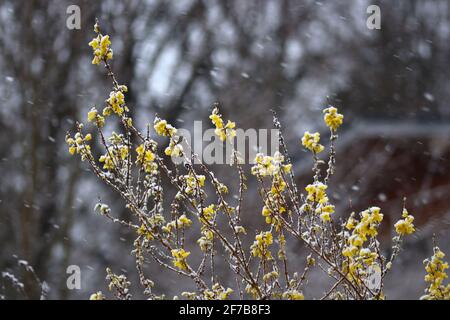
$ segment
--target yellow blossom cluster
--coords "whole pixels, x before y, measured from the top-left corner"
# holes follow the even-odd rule
[[[324,146],[320,144],[320,133],[316,132],[315,133],[311,133],[308,131],[306,131],[303,136],[301,142],[302,140],[302,145],[307,149],[316,154],[320,153],[324,150]]]
[[[187,299],[188,300],[195,300],[198,296],[199,295],[195,292],[191,292],[185,291],[181,293],[181,296]],[[174,300],[178,300],[179,299],[177,295],[176,297],[175,295]]]
[[[98,292],[91,294],[89,300],[104,300],[106,299],[104,295],[101,291],[98,291]]]
[[[449,264],[443,260],[445,255],[438,247],[434,247],[434,255],[429,259],[424,260],[425,268],[427,274],[425,277],[425,281],[429,283],[429,287],[425,290],[426,294],[420,298],[423,300],[450,300],[450,283],[446,285],[443,285],[443,281],[448,278],[446,271],[449,267]]]
[[[330,204],[326,204],[328,205],[318,205],[315,211],[315,213],[319,215],[321,219],[324,223],[332,221],[331,220],[331,213],[332,215],[335,211],[335,206]]]
[[[275,280],[279,278],[279,273],[276,271],[272,271],[267,273],[263,276],[263,280],[266,282]]]
[[[271,224],[273,221],[273,215],[272,211],[266,206],[263,206],[262,213],[261,213],[264,218],[265,216],[265,220],[267,224]]]
[[[176,229],[177,224],[176,220],[175,220],[168,222],[166,225],[161,228],[163,232],[170,233]]]
[[[238,225],[234,227],[234,232],[235,230],[236,234],[247,234],[246,229],[242,226]]]
[[[191,220],[184,214],[183,214],[176,220],[174,220],[168,223],[164,226],[162,228],[163,231],[167,233],[171,233],[174,230],[179,229],[186,228],[192,225],[192,220]]]
[[[167,156],[180,157],[183,153],[183,149],[182,144],[178,142],[179,138],[176,134],[178,130],[172,126],[173,125],[168,124],[166,120],[163,120],[158,117],[154,118],[154,128],[157,134],[161,136],[166,136],[170,137],[169,146],[165,148],[165,153]]]
[[[285,291],[282,296],[284,298],[282,299],[293,300],[304,300],[304,295],[300,292],[297,290],[287,290],[289,291]]]
[[[181,270],[186,270],[188,269],[188,265],[186,260],[187,258],[190,254],[190,252],[183,249],[172,249],[171,252],[173,259],[173,265]]]
[[[373,266],[378,257],[377,253],[373,251],[368,247],[364,247],[364,244],[371,238],[375,238],[378,233],[378,228],[383,219],[383,215],[379,207],[372,207],[360,213],[360,219],[359,223],[352,215],[347,222],[346,227],[347,229],[352,231],[351,235],[347,238],[347,242],[342,252],[343,256],[347,258],[348,260],[344,262],[343,271],[348,273],[348,277],[357,283],[361,280],[361,277],[367,276],[366,272],[367,268]]]
[[[150,241],[154,239],[154,236],[152,232],[143,224],[140,224],[142,225],[138,228],[137,232],[139,236],[143,236],[148,240]]]
[[[197,188],[199,187],[203,187],[205,184],[206,177],[203,175],[197,175],[190,174],[179,177],[181,178],[179,179],[184,182],[184,191],[189,195],[193,195],[197,193]]]
[[[202,214],[200,217],[200,221],[203,222],[210,221],[214,218],[216,213],[214,204],[212,204],[204,208],[203,209]]]
[[[181,144],[174,141],[176,140],[172,139],[171,138],[169,145],[165,150],[165,154],[168,156],[180,157],[183,153],[183,148]]]
[[[230,288],[225,289],[225,288],[218,283],[216,283],[212,286],[212,290],[206,289],[203,293],[204,299],[209,300],[225,300],[229,298],[229,297],[233,292],[234,291]]]
[[[168,124],[166,120],[163,120],[158,117],[155,117],[154,122],[154,128],[157,134],[161,136],[167,136],[171,137],[175,134],[177,133],[177,129],[172,126],[173,125]]]
[[[100,128],[104,126],[105,122],[105,118],[103,116],[99,115],[97,109],[94,107],[90,109],[90,110],[88,113],[87,118],[89,122],[95,122],[95,126],[96,125]]]
[[[320,182],[316,182],[314,183],[309,185],[305,187],[305,189],[308,193],[307,198],[308,201],[317,203],[322,204],[326,204],[329,200],[326,194],[327,185],[324,184]]]
[[[345,225],[345,227],[347,230],[351,230],[355,228],[358,221],[353,217],[355,216],[355,212],[352,212],[350,216]]]
[[[165,219],[164,216],[158,213],[152,216],[147,219],[150,225],[153,226],[160,226],[165,223]]]
[[[187,218],[185,214],[183,214],[177,219],[177,223],[179,228],[186,228],[192,225],[192,221],[188,218]]]
[[[350,230],[354,230],[353,235],[350,242],[353,242],[359,245],[366,241],[367,241],[368,237],[375,237],[378,233],[377,229],[379,225],[382,221],[384,216],[381,212],[381,209],[378,207],[372,207],[366,210],[365,210],[360,213],[360,219],[359,223],[352,215],[350,218],[351,223],[347,222],[346,226]]]
[[[69,147],[69,153],[72,155],[77,154],[81,154],[81,157],[82,161],[87,160],[85,159],[91,155],[91,147],[86,143],[92,139],[92,138],[91,134],[87,134],[83,137],[78,131],[74,136],[72,139],[68,134],[66,137],[66,142]]]
[[[278,214],[286,213],[286,202],[283,196],[283,193],[286,188],[286,184],[283,173],[289,173],[292,169],[292,165],[283,163],[285,160],[283,155],[278,151],[272,156],[266,156],[260,153],[255,156],[255,164],[251,170],[252,174],[260,177],[264,177],[268,176],[272,178],[272,184],[270,189],[267,193],[267,199],[265,199],[265,204],[262,210],[262,214],[265,218],[266,223],[274,225],[278,230],[281,226],[281,222]]]
[[[108,105],[104,108],[103,113],[104,116],[108,116],[112,114],[113,113],[117,114],[118,116],[122,116],[124,111],[128,111],[127,107],[123,105],[125,104],[125,98],[123,92],[120,90],[110,92],[109,98],[106,101]]]
[[[154,161],[155,157],[155,154],[151,151],[149,147],[147,148],[143,145],[145,144],[141,144],[136,148],[137,158],[136,163],[142,166],[143,166],[144,169],[146,173],[156,173],[158,166]]]
[[[131,283],[124,274],[118,275],[113,273],[110,268],[106,268],[107,276],[106,278],[109,282],[108,287],[109,291],[114,291],[112,290],[120,291],[120,295],[125,299],[129,299],[131,297],[129,293],[129,288],[131,284]]]
[[[273,157],[265,155],[261,153],[258,153],[255,158],[255,164],[252,168],[251,171],[253,175],[258,175],[262,177],[267,176],[273,176],[280,173],[280,170],[282,170],[286,173],[291,171],[292,168],[292,164],[284,164],[284,158],[278,150]]]
[[[235,122],[228,120],[225,126],[224,122],[220,113],[217,107],[215,107],[212,112],[212,113],[209,117],[214,125],[215,127],[215,134],[219,137],[221,141],[225,141],[228,138],[234,138],[236,134],[235,127]]]
[[[212,248],[212,247],[214,236],[212,231],[206,228],[202,227],[202,235],[197,241],[197,243],[202,251],[205,252]]]
[[[215,205],[212,204],[202,209],[202,215],[199,215],[199,220],[202,224],[201,228],[201,232],[202,236],[197,240],[197,242],[201,250],[204,252],[208,251],[212,246],[212,242],[214,238],[214,235],[209,226],[213,221],[216,215]]]
[[[274,175],[271,188],[267,193],[267,198],[264,206],[262,210],[262,216],[265,217],[266,224],[271,224],[275,226],[277,230],[281,227],[281,222],[279,216],[287,211],[285,201],[282,194],[286,187],[286,183],[285,182],[280,175]]]
[[[268,232],[262,232],[257,235],[256,234],[255,240],[251,247],[251,252],[253,256],[258,257],[264,260],[271,260],[272,258],[271,251],[270,253],[269,247],[273,242],[273,237],[271,231],[266,231]]]
[[[315,154],[318,154],[324,150],[324,146],[320,144],[320,133],[317,132],[313,133],[306,131],[303,136],[301,140],[303,146]],[[339,114],[337,108],[333,107],[330,107],[323,110],[324,114],[324,120],[326,125],[334,132],[342,125],[344,116],[341,114]]]
[[[214,236],[213,232],[209,229],[204,226],[202,226],[202,235],[197,241],[197,243],[202,251],[205,252],[212,248],[212,247]]]
[[[312,205],[316,205],[315,209],[315,213],[319,216],[324,223],[331,221],[331,214],[333,214],[335,210],[335,206],[329,203],[329,199],[326,193],[327,185],[321,182],[315,182],[306,186],[305,189],[308,194],[306,200]],[[309,209],[312,207],[308,206],[307,208]]]
[[[124,161],[128,156],[128,147],[124,145],[121,145],[117,146],[112,146],[108,147],[107,152],[107,153],[101,156],[100,155],[99,162],[103,164],[103,169],[111,171],[112,170],[121,163],[120,162],[120,161]]]
[[[103,164],[103,169],[112,171],[116,166],[119,167],[123,165],[128,156],[128,147],[124,143],[123,135],[112,132],[112,136],[107,139],[111,144],[107,149],[107,153],[99,157],[99,162]]]
[[[106,61],[112,59],[113,57],[113,50],[110,48],[111,42],[108,35],[104,35],[104,36],[97,32],[97,36],[90,41],[88,45],[92,47],[94,56],[92,63],[97,65],[101,63],[102,61]]]
[[[337,108],[333,107],[330,107],[323,110],[324,114],[324,119],[325,123],[331,130],[335,131],[342,125],[344,116],[341,114],[339,114]]]
[[[396,232],[400,235],[407,235],[412,234],[415,230],[413,222],[414,221],[414,217],[408,214],[408,210],[404,209],[402,215],[403,219],[401,219],[394,225]]]
[[[246,293],[250,294],[251,295],[256,299],[259,295],[258,291],[256,286],[251,284],[247,284],[247,286],[245,288]]]

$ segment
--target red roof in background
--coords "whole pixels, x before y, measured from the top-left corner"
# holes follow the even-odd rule
[[[450,227],[450,124],[427,124],[399,122],[391,123],[361,123],[341,134],[336,144],[337,154],[336,172],[330,181],[329,194],[334,200],[339,212],[343,212],[345,217],[352,211],[360,211],[372,205],[380,206],[385,214],[384,233],[389,235],[393,224],[400,217],[403,203],[403,197],[407,197],[407,208],[415,217],[419,237],[441,228]],[[305,185],[311,181],[310,167],[310,163],[304,158],[296,164],[296,172],[301,186]]]

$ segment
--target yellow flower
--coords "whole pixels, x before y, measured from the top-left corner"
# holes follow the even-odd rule
[[[169,145],[165,150],[165,154],[168,156],[179,157],[181,156],[183,152],[183,148],[181,144],[176,143],[172,138]]]
[[[405,208],[402,215],[404,219],[400,219],[394,226],[396,230],[396,232],[400,235],[405,235],[412,234],[415,230],[413,222],[414,218],[411,214],[410,216]]]
[[[209,117],[214,125],[216,126],[216,128],[222,129],[223,127],[223,121],[220,115],[217,112],[219,111],[216,109],[214,109],[212,114]]]
[[[146,226],[143,224],[138,228],[137,232],[139,236],[140,235],[147,237],[145,238],[150,241],[154,239],[154,237],[150,230],[148,230]]]
[[[203,208],[203,214],[200,218],[200,221],[204,222],[209,221],[210,221],[214,218],[215,214],[215,206],[216,205],[212,204],[207,207]]]
[[[345,224],[345,228],[348,230],[351,230],[355,228],[357,221],[353,218],[354,214],[353,212],[347,221],[346,226]]]
[[[354,246],[348,246],[343,249],[342,253],[344,257],[351,257],[355,256],[358,252],[359,251],[358,247]]]
[[[89,122],[92,122],[96,120],[97,114],[98,113],[95,107],[94,107],[88,112],[88,116],[87,118]]]
[[[92,156],[91,152],[91,148],[86,142],[90,141],[92,137],[89,133],[87,135],[83,137],[79,132],[77,132],[74,137],[75,138],[71,138],[68,134],[66,137],[66,142],[69,147],[69,152],[72,156],[76,153],[81,155],[81,160],[83,161]]]
[[[366,265],[371,266],[375,261],[378,257],[378,254],[375,252],[371,252],[371,250],[367,248],[365,248],[360,250],[359,254],[362,260]]]
[[[235,228],[234,229],[237,234],[247,234],[246,231],[246,229],[242,226],[235,226]]]
[[[168,124],[166,120],[161,120],[160,118],[156,117],[154,120],[154,128],[157,134],[161,136],[172,136],[177,133],[177,129],[172,126],[169,124]]]
[[[89,42],[89,46],[92,48],[94,56],[92,63],[97,65],[101,63],[101,61],[106,61],[113,58],[113,50],[110,48],[111,42],[108,35],[102,35],[98,32],[97,31],[99,31],[98,24],[96,28],[94,25],[94,30],[99,34]]]
[[[236,126],[235,122],[228,120],[226,125],[224,127],[224,123],[221,114],[219,114],[219,111],[217,107],[215,107],[212,112],[212,113],[209,117],[216,128],[214,133],[218,136],[221,141],[225,141],[228,138],[234,138],[236,134],[235,128]]]
[[[333,107],[328,107],[330,108],[326,108],[323,112],[325,113],[324,118],[325,123],[328,127],[334,131],[336,131],[338,127],[342,125],[344,116],[341,114],[339,114],[337,108]]]
[[[255,240],[251,247],[251,251],[253,256],[263,259],[271,260],[272,256],[269,250],[269,246],[273,243],[273,238],[272,234],[269,230],[268,232],[262,232],[255,237]]]
[[[100,128],[104,126],[105,122],[105,118],[103,116],[99,116],[98,114],[97,118],[96,125]]]
[[[188,266],[186,260],[187,258],[190,254],[190,252],[186,251],[183,249],[173,249],[172,248],[171,253],[173,257],[173,265],[181,270],[187,270]]]
[[[329,204],[327,205],[323,205],[321,204],[316,208],[315,213],[319,215],[321,219],[324,223],[331,221],[331,214],[334,213],[334,209],[335,209],[334,205]]]
[[[304,147],[313,152],[317,154],[323,151],[324,150],[324,146],[319,143],[320,141],[320,133],[316,132],[312,134],[307,131],[303,135],[302,139],[302,143]]]
[[[106,101],[110,107],[112,109],[108,109],[103,111],[104,115],[109,115],[111,110],[120,116],[122,116],[123,112],[124,112],[125,108],[123,105],[125,104],[124,94],[120,91],[111,91],[109,97]]]
[[[105,300],[105,297],[101,291],[98,291],[98,292],[91,294],[89,300]]]
[[[108,48],[111,43],[111,41],[109,39],[109,35],[106,35],[102,37],[100,43],[101,48],[106,48],[104,49]]]
[[[155,156],[155,155],[152,151],[145,148],[143,144],[141,144],[136,148],[137,158],[136,163],[141,165],[143,166],[146,173],[150,173],[157,168],[157,164],[154,162]]]
[[[99,39],[98,37],[93,39],[89,42],[89,46],[91,46],[94,50],[98,48],[99,46]]]
[[[320,216],[321,220],[325,223],[331,221],[331,217],[330,212],[324,212],[320,214]]]
[[[109,170],[113,170],[114,168],[114,162],[111,158],[109,154],[104,155],[100,156],[99,161],[99,162],[104,163],[103,168],[104,169]]]
[[[123,146],[119,148],[119,151],[120,157],[123,161],[124,160],[128,157],[128,148],[125,146]]]
[[[125,85],[121,85],[118,87],[121,92],[126,92],[124,93],[128,92],[128,87]]]
[[[279,277],[279,273],[276,271],[272,271],[268,273],[263,276],[263,280],[265,281],[269,281],[278,279]]]
[[[352,246],[357,247],[361,247],[363,245],[364,241],[364,239],[358,235],[356,233],[349,238],[349,242]]]
[[[264,216],[267,224],[272,224],[273,221],[274,223],[274,219],[273,219],[271,210],[268,207],[264,206],[262,210],[262,216]]]
[[[207,236],[202,236],[197,240],[197,244],[198,244],[201,250],[201,251],[205,252],[207,251],[212,247],[212,243],[210,239],[209,240]]]
[[[425,281],[429,283],[429,287],[425,290],[426,294],[420,298],[423,300],[450,300],[450,284],[444,285],[443,281],[448,278],[446,271],[449,267],[448,263],[443,261],[445,255],[438,247],[434,247],[434,254],[431,258],[431,260],[427,259],[424,261],[425,269],[427,273],[425,277]]]
[[[233,292],[234,291],[230,288],[225,289],[224,287],[217,283],[216,283],[212,286],[212,290],[207,289],[203,291],[203,295],[204,299],[209,300],[223,300],[228,299],[228,298]]]
[[[264,154],[260,153],[257,154],[254,160],[255,164],[251,169],[252,175],[269,176],[273,176],[275,179],[278,175],[281,181],[280,174],[281,170],[287,172],[291,170],[291,165],[284,165],[284,158],[278,150],[273,157],[269,156],[265,156]]]
[[[371,222],[376,222],[380,223],[383,219],[383,214],[380,213],[380,210],[382,210],[378,207],[372,207],[368,209],[371,214],[370,217]]]
[[[203,187],[204,186],[206,177],[203,175],[197,175],[195,176],[191,174],[187,175],[186,175],[179,177],[185,182],[185,186],[184,190],[187,194],[192,195],[196,193],[197,191],[197,182],[199,187]]]
[[[316,182],[313,184],[309,184],[305,189],[308,193],[307,200],[312,202],[316,202],[320,204],[324,204],[328,202],[328,198],[326,194],[327,185],[324,184],[320,182]]]
[[[270,209],[265,206],[264,206],[262,210],[262,216],[266,217],[271,215],[271,213]]]
[[[298,291],[296,290],[290,290],[283,293],[283,297],[284,299],[293,300],[304,300],[304,295]]]
[[[283,170],[285,173],[289,173],[292,169],[292,164],[288,164],[283,166]]]
[[[334,209],[335,209],[334,205],[329,204],[327,205],[320,205],[316,210],[317,214],[318,213],[326,212],[332,214],[330,213],[334,213]]]
[[[185,228],[190,226],[191,224],[192,226],[192,221],[183,214],[183,215],[178,218],[177,222],[179,227],[181,228]]]
[[[98,112],[96,108],[94,107],[90,109],[90,110],[87,117],[89,122],[94,122],[95,120],[95,124],[99,127],[103,127],[105,122],[105,118],[99,115],[98,116]]]

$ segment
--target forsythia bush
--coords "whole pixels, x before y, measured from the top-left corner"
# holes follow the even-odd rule
[[[334,142],[344,117],[333,106],[324,110],[324,121],[330,131],[330,153],[325,173],[321,168],[325,164],[317,155],[325,150],[319,133],[306,132],[301,140],[302,145],[311,152],[314,161],[312,182],[305,187],[305,195],[299,192],[281,131],[279,135],[280,150],[272,156],[257,154],[251,173],[257,181],[263,204],[261,215],[268,227],[254,236],[254,241],[249,248],[244,245],[243,236],[252,233],[241,224],[243,195],[246,188],[246,177],[237,153],[233,153],[233,166],[239,176],[237,202],[233,206],[228,200],[228,189],[204,163],[194,164],[198,156],[184,151],[175,127],[156,116],[153,127],[156,134],[169,140],[164,152],[165,156],[158,154],[158,143],[151,138],[150,129],[143,134],[133,124],[125,98],[127,87],[118,83],[109,61],[113,56],[109,36],[102,34],[97,22],[94,28],[97,36],[88,44],[93,48],[94,57],[92,63],[96,65],[103,63],[112,82],[113,87],[102,111],[92,108],[86,118],[97,130],[97,135],[104,149],[104,155],[94,155],[90,147],[91,133],[83,133],[84,125],[78,122],[74,136],[67,134],[66,140],[71,154],[79,154],[82,160],[88,162],[94,174],[117,192],[123,199],[134,217],[134,221],[125,221],[115,218],[106,204],[98,204],[95,209],[109,219],[135,231],[136,235],[132,252],[136,258],[137,272],[145,295],[152,299],[164,299],[153,292],[154,283],[144,272],[145,258],[150,257],[159,265],[192,280],[196,288],[194,292],[179,292],[182,299],[225,299],[230,298],[279,299],[304,300],[304,286],[310,270],[314,267],[321,268],[335,282],[321,299],[383,299],[383,281],[399,251],[402,239],[415,231],[412,217],[404,207],[402,218],[396,224],[391,257],[383,257],[377,235],[384,216],[379,207],[371,207],[359,213],[352,213],[346,221],[338,222],[333,217],[336,209],[327,195],[328,182],[335,169],[335,153]],[[425,261],[427,274],[425,279],[429,284],[424,299],[449,299],[450,287],[443,285],[448,264],[443,262],[444,254],[436,247],[434,257]],[[210,116],[217,137],[222,141],[230,141],[235,135],[235,123],[229,120],[225,122],[216,104]],[[288,242],[302,242],[310,252],[304,270],[296,270],[296,266],[290,265],[286,249]],[[108,267],[107,276],[110,290],[120,299],[131,299],[130,283],[124,275],[116,275]],[[236,280],[232,289],[224,285],[214,268],[218,261],[228,266]],[[171,201],[169,213],[164,210],[163,176],[178,191]],[[105,137],[103,128],[108,119],[119,120],[122,133],[112,133],[110,137]],[[164,156],[183,157],[183,165],[170,167]],[[186,241],[186,234],[196,234],[198,248],[190,248]],[[192,249],[203,253],[199,265],[194,265],[190,259]],[[211,203],[205,190],[208,183],[214,190],[216,202]],[[378,275],[380,282],[375,288],[369,283],[374,275]],[[91,299],[105,299],[102,292],[91,294]],[[280,123],[274,115],[274,126],[280,130]],[[224,253],[217,255],[219,246]]]

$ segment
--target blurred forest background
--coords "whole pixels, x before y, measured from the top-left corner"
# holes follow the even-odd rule
[[[85,120],[87,110],[103,102],[110,88],[104,69],[91,65],[91,50],[87,44],[94,34],[92,27],[97,16],[104,31],[111,36],[114,53],[113,67],[121,83],[129,85],[127,100],[141,127],[157,114],[179,127],[190,129],[194,120],[207,120],[213,102],[220,101],[225,117],[236,121],[240,128],[272,128],[271,108],[279,113],[301,184],[310,180],[310,163],[298,142],[304,130],[323,130],[321,110],[330,102],[345,113],[345,124],[338,143],[337,172],[332,182],[331,194],[343,216],[371,205],[382,207],[386,220],[383,238],[389,246],[393,221],[400,217],[403,197],[407,197],[408,208],[416,217],[418,233],[408,240],[389,277],[386,292],[388,298],[413,299],[420,297],[424,288],[422,259],[432,254],[432,234],[437,233],[440,247],[450,255],[450,106],[450,3],[446,0],[352,1],[268,0],[185,0],[181,1],[141,0],[124,1],[0,0],[0,276],[0,298],[39,298],[36,280],[27,265],[33,267],[38,278],[48,284],[48,299],[87,298],[92,291],[105,290],[105,267],[109,266],[116,272],[134,273],[134,261],[130,253],[133,235],[95,214],[93,208],[99,199],[111,205],[115,216],[128,217],[123,204],[110,190],[86,170],[86,165],[69,156],[64,140],[66,131],[73,128],[76,120]],[[149,272],[157,275],[158,291],[167,292],[169,298],[183,287],[183,283],[160,272],[158,267],[149,263]],[[80,266],[82,273],[82,290],[68,290],[66,268],[73,264]],[[367,8],[372,3],[381,7],[381,31],[366,28]],[[81,7],[81,30],[68,30],[66,9],[71,3]],[[309,299],[326,289],[325,278],[319,269],[304,292]],[[259,204],[247,213],[249,224],[261,220]],[[12,275],[25,284],[23,291],[13,289],[11,282]],[[307,252],[299,247],[288,254],[300,260]],[[250,191],[246,200],[258,199],[256,193]]]

